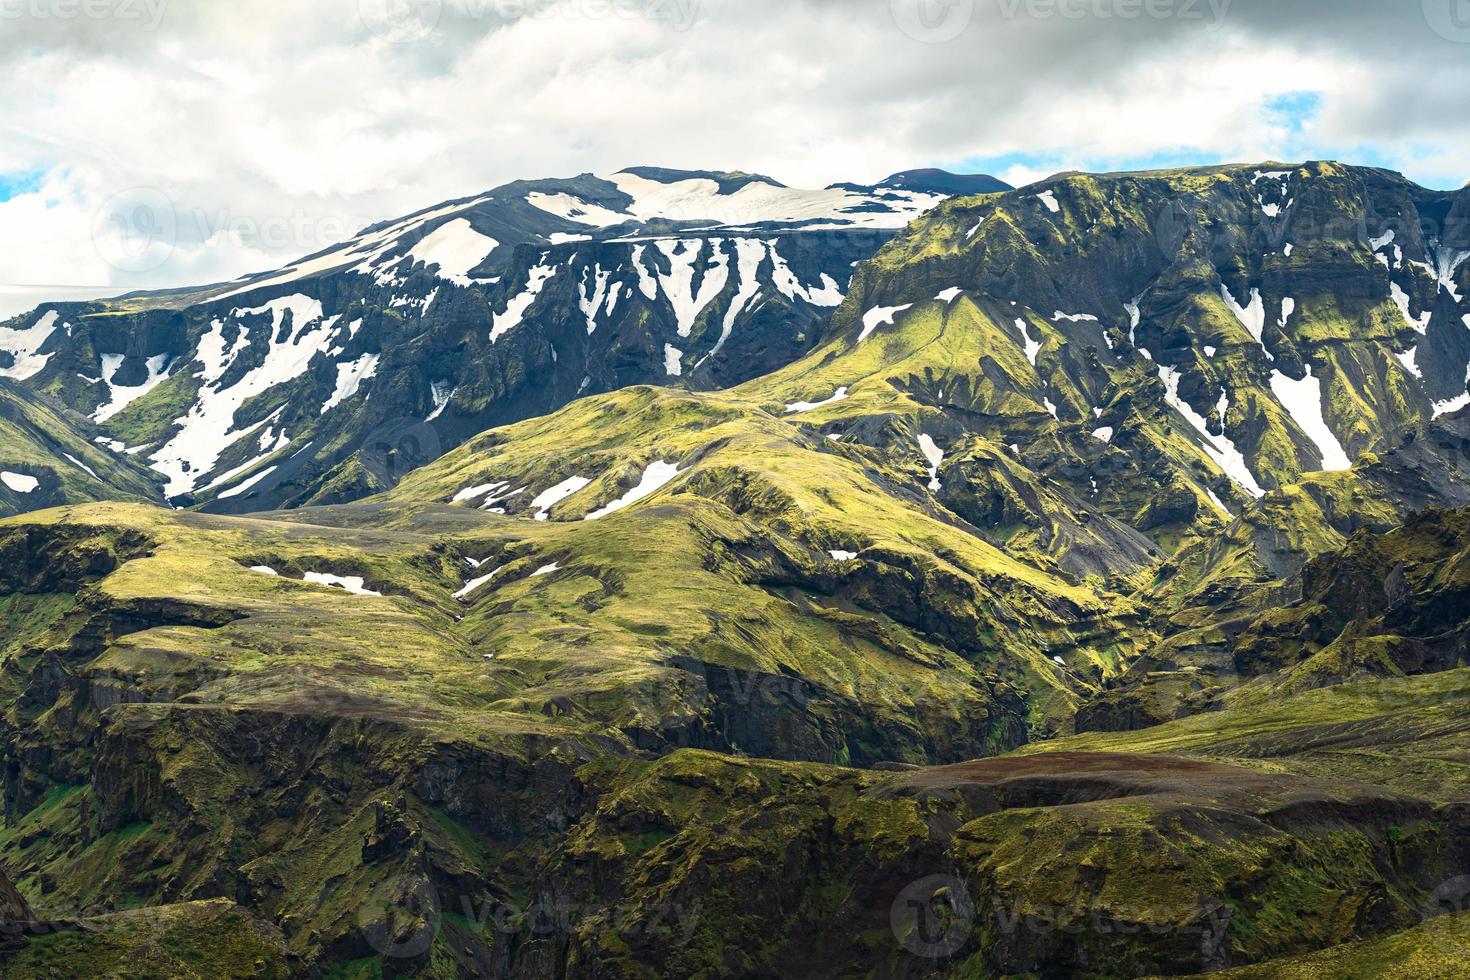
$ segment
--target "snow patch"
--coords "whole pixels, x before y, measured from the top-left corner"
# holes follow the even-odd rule
[[[1249,305],[1243,306],[1238,303],[1226,285],[1221,283],[1221,294],[1224,301],[1251,336],[1261,347],[1267,358],[1274,361],[1274,357],[1266,348],[1263,341],[1263,335],[1266,316],[1264,302],[1258,288],[1251,289]]]
[[[9,471],[0,471],[0,480],[6,487],[15,492],[28,494],[36,490],[40,482],[34,477],[24,474],[20,474]]]
[[[248,342],[248,330],[242,327],[232,348],[225,352],[222,321],[213,321],[210,332],[201,339],[195,358],[204,366],[199,392],[187,415],[176,421],[180,429],[149,458],[153,468],[167,477],[165,492],[170,498],[189,493],[215,468],[219,457],[227,448],[261,428],[266,420],[233,432],[236,412],[250,399],[275,386],[294,379],[305,373],[313,357],[329,348],[339,316],[324,318],[321,302],[299,293],[272,300],[259,308],[232,310],[231,319],[269,314],[273,323],[263,342],[267,349],[260,362],[228,387],[221,387],[222,379]],[[282,339],[282,328],[288,315],[291,319],[291,333]]]
[[[224,499],[236,497],[250,490],[275,471],[277,467],[272,465],[236,486],[218,494],[219,498]]]
[[[700,314],[723,290],[728,279],[729,256],[723,252],[721,239],[713,239],[709,243],[712,253],[709,262],[704,266],[703,275],[697,293],[693,285],[695,263],[702,252],[705,242],[700,239],[658,240],[655,245],[669,261],[670,272],[655,271],[662,289],[674,310],[677,334],[681,337],[689,337]]]
[[[886,324],[893,326],[896,314],[912,308],[913,304],[906,304],[892,307],[877,306],[864,313],[862,320],[863,326],[857,341],[859,343],[866,339],[878,326]]]
[[[649,272],[644,261],[646,246],[640,244],[633,247],[631,255],[631,260],[637,273],[639,288],[646,298],[651,301],[656,299],[658,294],[657,281]]]
[[[1470,405],[1470,391],[1465,391],[1455,398],[1448,400],[1435,402],[1433,406],[1433,414],[1435,418],[1458,411]],[[1466,383],[1470,386],[1470,366],[1467,366]]]
[[[1300,380],[1293,380],[1278,370],[1272,372],[1271,387],[1274,394],[1303,431],[1316,445],[1322,454],[1322,470],[1337,471],[1351,469],[1351,462],[1341,444],[1326,423],[1323,415],[1321,381],[1312,374],[1311,364],[1305,366],[1305,377]]]
[[[786,414],[803,413],[808,412],[842,400],[847,397],[849,389],[845,387],[838,387],[833,395],[823,400],[814,402],[800,401],[786,405]]]
[[[1204,492],[1213,505],[1225,515],[1233,519],[1234,515],[1226,506],[1214,491],[1209,488],[1204,488]]]
[[[476,578],[465,583],[461,589],[454,593],[452,597],[457,600],[464,600],[477,590],[490,582],[503,570],[505,566],[501,566],[482,576]]]
[[[481,485],[468,487],[458,492],[452,499],[451,503],[460,503],[484,497],[495,491],[508,485],[508,481],[501,481]]]
[[[356,595],[364,596],[381,597],[382,593],[365,588],[365,581],[362,577],[352,576],[337,576],[327,573],[307,572],[304,577],[305,581],[330,587],[339,588]]]
[[[101,479],[92,468],[87,465],[68,453],[63,453],[64,457],[69,461],[93,477],[101,482]]]
[[[1043,345],[1041,341],[1033,341],[1029,333],[1026,321],[1021,318],[1016,318],[1015,324],[1022,337],[1025,356],[1033,367],[1037,364],[1037,358]]]
[[[664,363],[666,374],[670,376],[682,376],[682,358],[684,352],[666,343],[664,347]]]
[[[1428,255],[1431,263],[1415,263],[1430,272],[1437,280],[1441,289],[1448,293],[1456,303],[1462,302],[1462,297],[1455,282],[1455,277],[1459,269],[1470,257],[1470,250],[1456,251],[1442,247],[1437,241],[1428,244]]]
[[[539,521],[546,521],[552,508],[590,484],[591,480],[577,476],[573,476],[550,488],[540,494],[531,501],[530,507],[536,510],[535,519]]]
[[[679,472],[679,466],[660,460],[651,463],[641,476],[638,484],[616,500],[586,516],[584,520],[596,520],[623,509],[656,492],[670,482]]]
[[[139,386],[121,386],[113,384],[113,378],[125,360],[124,355],[106,354],[101,356],[102,364],[101,379],[110,389],[110,401],[99,407],[91,416],[92,420],[99,423],[107,422],[132,403],[143,397],[169,377],[168,365],[171,356],[165,353],[148,358],[146,362],[147,374],[146,380]]]
[[[700,360],[700,364],[719,353],[732,333],[737,319],[747,306],[760,292],[759,268],[766,254],[765,243],[757,239],[734,239],[736,255],[736,270],[739,281],[738,291],[732,299],[723,319],[721,334],[713,348]]]
[[[497,342],[500,337],[519,326],[528,310],[539,296],[549,280],[555,276],[557,267],[539,264],[529,271],[527,285],[523,291],[508,301],[504,312],[499,314],[492,313],[492,326],[489,337],[492,343]],[[545,263],[546,255],[542,254],[541,262]]]
[[[789,298],[803,300],[810,305],[822,307],[836,307],[842,303],[844,296],[838,283],[825,273],[821,274],[823,284],[819,287],[804,286],[775,247],[778,241],[774,239],[767,242],[773,265],[772,281],[778,290]]]
[[[1060,207],[1053,191],[1049,190],[1034,195],[1053,213],[1059,213]]]
[[[47,341],[55,330],[59,314],[53,310],[44,314],[29,327],[24,329],[0,328],[0,350],[12,354],[13,364],[8,368],[0,368],[0,376],[20,380],[26,380],[43,370],[52,355],[36,353]]]
[[[1432,315],[1432,311],[1425,311],[1417,319],[1413,317],[1410,311],[1410,298],[1406,291],[1397,283],[1390,281],[1390,288],[1391,299],[1401,312],[1405,322],[1413,329],[1422,335],[1426,334],[1428,325]]]
[[[920,434],[918,438],[919,447],[924,457],[929,464],[928,474],[930,478],[928,489],[938,492],[941,488],[941,484],[938,478],[938,471],[944,459],[944,451],[940,449],[932,438],[926,434]]]
[[[467,219],[457,218],[438,227],[423,238],[408,251],[407,257],[423,262],[427,266],[438,266],[437,277],[465,287],[472,285],[468,273],[482,264],[499,245],[498,241],[475,230]]]
[[[426,421],[433,421],[441,416],[459,389],[458,387],[452,387],[433,381],[430,386],[430,392],[434,407],[431,413],[426,417]]]
[[[1282,300],[1280,316],[1278,322],[1278,326],[1284,329],[1296,308],[1296,300],[1291,297],[1287,297]]]
[[[608,300],[609,286],[612,270],[601,270],[600,263],[596,263],[592,270],[584,268],[582,278],[578,285],[578,303],[586,322],[588,335],[594,333],[597,325],[596,319],[604,304]],[[592,289],[588,289],[588,272],[592,273]],[[612,292],[612,300],[616,301],[616,286]]]
[[[1416,345],[1401,353],[1395,351],[1395,356],[1412,375],[1422,381],[1423,375],[1422,371],[1417,364],[1417,358],[1418,346]]]
[[[717,181],[700,177],[664,182],[622,172],[607,178],[634,200],[627,213],[641,220],[664,218],[677,221],[708,220],[735,226],[772,222],[840,222],[839,227],[861,226],[899,229],[943,200],[943,196],[891,190],[871,195],[835,187],[818,190],[807,190],[776,186],[762,181],[749,182],[732,193],[722,193]]]
[[[629,214],[612,210],[566,193],[550,194],[535,191],[525,198],[532,206],[565,220],[596,227],[604,227],[623,223],[631,219]]]
[[[1202,438],[1204,451],[1231,479],[1254,497],[1263,497],[1265,493],[1251,473],[1243,455],[1223,432],[1218,435],[1210,432],[1204,418],[1196,412],[1179,396],[1178,391],[1181,375],[1177,369],[1159,365],[1159,376],[1166,386],[1165,401],[1183,416]]]
[[[363,381],[372,378],[375,374],[380,357],[377,353],[365,354],[352,362],[340,362],[336,365],[337,375],[334,392],[322,406],[319,414],[325,414],[338,405],[357,394]]]

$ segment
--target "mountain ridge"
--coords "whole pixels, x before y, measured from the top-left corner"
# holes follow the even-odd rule
[[[1470,267],[1451,233],[1470,197],[1428,191],[1375,169],[1312,162],[1284,170],[1197,168],[1115,178],[1078,175],[938,203],[894,236],[881,229],[744,232],[660,225],[661,244],[613,231],[573,242],[516,244],[500,291],[462,287],[402,261],[349,278],[393,309],[327,324],[340,297],[284,282],[206,316],[206,370],[237,382],[306,333],[328,337],[320,388],[266,387],[244,467],[192,511],[106,500],[0,519],[0,607],[6,808],[0,855],[20,897],[38,911],[140,903],[189,934],[219,920],[238,938],[204,962],[425,975],[745,975],[789,970],[890,975],[1181,975],[1295,964],[1442,963],[1465,945],[1433,930],[1469,869],[1463,599],[1470,526],[1470,506],[1470,406],[1449,405],[1463,363]],[[359,400],[415,405],[410,427],[302,490],[254,497],[302,451],[289,415],[376,379],[340,369],[377,353],[380,382]],[[774,302],[780,257],[793,295],[765,329],[722,330],[730,308],[689,309],[737,236]],[[410,364],[525,373],[519,388],[465,385],[437,420],[486,426],[404,460],[434,404],[394,357],[420,343],[435,353]],[[578,348],[627,327],[605,316],[607,296],[644,297],[638,267],[680,300],[640,343]],[[657,372],[721,341],[750,363],[728,376]],[[176,372],[108,421],[115,429],[178,402]],[[547,936],[526,909],[562,901],[585,911]],[[140,388],[158,373],[142,356],[101,364]],[[834,293],[833,248],[872,249]],[[464,344],[432,318],[473,306]],[[126,913],[120,942],[156,942],[146,919]],[[135,322],[188,334],[177,312],[153,310]],[[567,390],[600,358],[607,390]],[[20,954],[43,969],[54,944],[28,937]],[[519,419],[506,391],[545,390]],[[516,324],[502,319],[541,280]],[[570,381],[531,368],[574,365]]]

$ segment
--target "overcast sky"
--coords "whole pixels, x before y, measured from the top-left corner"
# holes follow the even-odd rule
[[[633,164],[759,171],[795,186],[872,180],[921,165],[990,172],[1018,184],[1064,169],[1124,169],[1192,163],[1333,158],[1392,167],[1429,186],[1460,187],[1470,175],[1470,0],[0,0],[0,285],[155,286],[217,281],[277,265],[343,238],[363,225],[518,178],[611,172]],[[159,232],[152,248],[137,247],[139,226]]]

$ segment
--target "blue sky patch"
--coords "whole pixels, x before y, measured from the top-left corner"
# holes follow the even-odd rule
[[[9,173],[0,173],[0,204],[24,194],[33,193],[39,190],[45,176],[44,171],[24,171]]]

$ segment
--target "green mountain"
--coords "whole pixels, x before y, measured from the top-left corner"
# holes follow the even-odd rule
[[[163,501],[155,475],[129,457],[106,451],[99,443],[106,442],[86,420],[0,378],[0,514],[5,516],[67,504],[104,500]]]
[[[616,383],[464,438],[364,498],[365,482],[307,499],[237,495],[239,513],[165,509],[127,495],[0,520],[0,701],[6,769],[0,909],[16,938],[0,959],[18,977],[72,969],[325,976],[1190,976],[1451,975],[1466,952],[1463,905],[1470,888],[1470,648],[1465,643],[1470,536],[1470,244],[1453,238],[1470,195],[1427,191],[1381,170],[1317,163],[1058,178],[939,203],[858,266],[840,306],[810,324],[810,342],[721,385]],[[749,174],[703,174],[720,197],[772,186]]]

